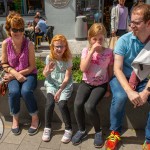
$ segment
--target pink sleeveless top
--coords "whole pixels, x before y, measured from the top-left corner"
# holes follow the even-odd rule
[[[20,54],[16,54],[14,49],[13,46],[11,37],[6,39],[7,45],[7,53],[8,61],[9,65],[15,69],[16,71],[20,71],[26,69],[29,65],[29,49],[28,47],[29,43],[29,39],[28,41],[25,37],[22,44],[21,52]],[[36,68],[29,74],[37,74],[37,70]]]

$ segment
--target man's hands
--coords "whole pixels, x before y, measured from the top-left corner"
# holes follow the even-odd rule
[[[134,106],[134,108],[138,106],[144,105],[143,104],[143,102],[138,92],[131,90],[126,92],[128,93],[127,94],[129,99]]]
[[[141,106],[146,103],[149,95],[149,92],[147,90],[143,90],[143,91],[139,93],[135,91],[131,90],[129,91],[127,91],[127,93],[128,97],[131,102],[132,104],[133,102],[134,108]]]

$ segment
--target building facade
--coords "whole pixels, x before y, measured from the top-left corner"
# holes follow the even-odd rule
[[[14,10],[17,11],[25,18],[26,22],[33,20],[34,16],[37,11],[39,11],[43,17],[45,17],[46,20],[48,25],[51,25],[55,27],[54,32],[54,34],[60,33],[65,35],[68,39],[74,39],[75,37],[75,27],[76,17],[80,15],[82,15],[86,16],[87,20],[88,28],[95,22],[102,22],[104,23],[106,27],[108,32],[109,32],[110,26],[110,8],[112,7],[113,1],[114,0],[0,0],[0,23],[5,21],[6,17],[10,11]],[[126,6],[130,9],[135,1],[137,0],[126,0]],[[150,4],[150,0],[145,0],[145,2]]]

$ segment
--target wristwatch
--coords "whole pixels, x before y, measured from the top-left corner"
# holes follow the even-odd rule
[[[147,87],[147,91],[150,92],[150,87]]]

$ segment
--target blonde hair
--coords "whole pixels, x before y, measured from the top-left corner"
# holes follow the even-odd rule
[[[57,60],[57,58],[54,52],[54,42],[59,41],[63,42],[66,48],[65,52],[63,54],[62,59],[63,61],[67,61],[71,59],[72,57],[71,50],[70,52],[69,46],[67,40],[64,35],[58,34],[56,35],[52,38],[52,39],[50,47],[50,55],[49,55],[51,60]]]
[[[101,34],[104,35],[105,39],[107,35],[106,29],[102,23],[95,23],[90,27],[90,29],[88,30],[88,40],[90,45],[90,41],[92,37],[96,36],[96,35]],[[91,45],[90,46],[91,46]]]

